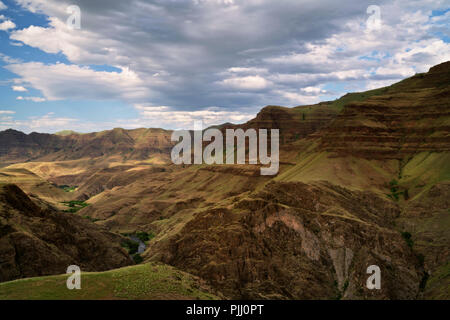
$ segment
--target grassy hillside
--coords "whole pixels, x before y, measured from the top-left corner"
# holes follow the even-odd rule
[[[103,272],[89,273],[81,273],[81,290],[68,290],[65,283],[70,275],[62,275],[24,279],[17,280],[0,284],[0,300],[26,299],[31,300],[88,300],[121,299],[153,300],[168,299],[194,299],[211,300],[220,298],[215,295],[207,292],[207,288],[203,286],[197,278],[169,266],[150,263]]]

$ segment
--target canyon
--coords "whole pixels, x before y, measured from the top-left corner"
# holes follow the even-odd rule
[[[450,210],[450,62],[445,62],[419,74],[388,87],[359,93],[349,93],[338,100],[291,108],[267,105],[248,123],[237,125],[229,123],[213,127],[225,134],[227,129],[279,129],[279,173],[274,176],[261,176],[260,165],[238,164],[175,164],[171,162],[172,131],[160,129],[116,129],[94,133],[62,132],[58,134],[24,133],[10,129],[0,133],[0,282],[0,298],[8,298],[23,282],[10,280],[44,276],[51,283],[71,264],[79,264],[83,271],[97,272],[100,278],[115,270],[129,273],[132,283],[148,283],[136,268],[149,268],[152,277],[167,276],[179,292],[135,293],[129,297],[150,298],[287,299],[450,299]],[[141,263],[132,260],[123,245],[128,235],[141,232],[153,235],[148,241]],[[381,268],[381,290],[371,290],[366,287],[367,269],[372,264]],[[43,279],[33,278],[36,295],[46,288]],[[189,279],[189,288],[183,287],[184,279]],[[118,294],[105,297],[120,298]]]

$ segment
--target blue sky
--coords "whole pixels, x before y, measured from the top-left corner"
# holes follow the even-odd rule
[[[54,132],[67,129],[83,132],[97,131],[114,128],[162,127],[169,129],[192,128],[194,121],[200,119],[209,125],[227,122],[239,123],[250,119],[265,105],[297,106],[335,99],[348,92],[368,90],[388,85],[419,72],[425,72],[433,65],[450,60],[449,27],[450,16],[449,1],[405,0],[389,1],[273,0],[133,0],[128,2],[107,0],[0,0],[0,130],[12,128],[26,132]],[[71,13],[67,8],[74,5],[80,9],[80,29],[70,27]]]

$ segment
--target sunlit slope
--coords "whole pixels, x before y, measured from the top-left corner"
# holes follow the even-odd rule
[[[30,195],[51,203],[57,207],[61,202],[71,200],[71,195],[54,185],[43,179],[34,173],[24,168],[16,167],[18,168],[0,168],[0,183],[6,184],[10,183],[18,185],[25,192]]]
[[[381,95],[377,95],[363,101],[347,103],[338,117],[320,134],[319,150],[331,152],[339,156],[351,155],[371,159],[395,159],[404,161],[419,152],[450,152],[450,62],[431,68],[428,73],[417,75],[387,88]]]
[[[394,85],[367,93],[359,93],[351,100],[346,96],[340,99],[347,99],[339,115],[326,126],[303,141],[293,143],[292,148],[302,146],[294,159],[289,160],[297,164],[281,173],[276,179],[280,181],[299,181],[306,182],[324,180],[353,189],[361,189],[382,192],[389,188],[389,183],[394,179],[398,180],[404,189],[409,189],[411,198],[430,187],[435,183],[448,179],[450,175],[449,159],[450,147],[450,62],[432,68],[428,73],[417,75]]]
[[[196,210],[213,206],[221,202],[231,202],[234,196],[241,195],[256,190],[271,179],[259,175],[259,169],[251,166],[194,166],[183,168],[176,166],[170,166],[164,170],[151,168],[130,172],[116,173],[115,182],[132,176],[135,180],[130,180],[125,184],[104,191],[92,197],[87,201],[90,205],[77,214],[97,219],[97,223],[119,232],[127,232],[139,230],[152,230],[162,234],[172,233],[178,223],[184,224]]]
[[[220,299],[217,295],[210,293],[210,289],[199,279],[193,276],[166,265],[150,263],[103,272],[89,273],[81,273],[81,290],[68,290],[66,284],[69,275],[61,275],[17,280],[0,284],[0,300],[11,300],[15,299],[22,300],[109,300],[113,299],[156,300],[188,300],[192,299],[211,300]]]

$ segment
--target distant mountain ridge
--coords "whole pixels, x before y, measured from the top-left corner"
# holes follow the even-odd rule
[[[63,134],[65,135],[35,133],[27,134],[11,129],[0,132],[0,163],[8,164],[12,163],[30,161],[50,161],[89,158],[118,155],[130,159],[144,159],[155,153],[163,153],[168,154],[173,144],[170,140],[171,131],[159,129],[144,129],[126,130],[119,128],[101,132],[82,134]]]
[[[450,131],[450,124],[440,119],[450,115],[448,108],[450,91],[450,62],[446,62],[431,68],[428,73],[419,74],[388,87],[359,93],[349,93],[337,100],[313,105],[288,108],[277,106],[268,106],[262,109],[255,118],[241,125],[227,123],[213,127],[223,130],[230,128],[257,129],[280,129],[281,143],[288,144],[317,133],[321,138],[320,149],[341,153],[351,152],[356,155],[400,158],[410,150],[450,150],[447,136]],[[35,133],[27,134],[11,129],[0,132],[0,163],[4,165],[18,162],[33,161],[75,160],[89,157],[118,156],[124,159],[143,160],[154,154],[168,155],[174,143],[170,141],[172,130],[144,128],[129,130],[117,128],[111,130],[82,134],[67,130],[55,134]],[[373,142],[384,144],[382,148],[376,147]]]

